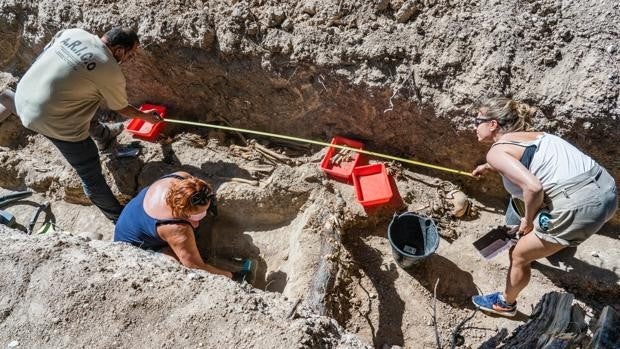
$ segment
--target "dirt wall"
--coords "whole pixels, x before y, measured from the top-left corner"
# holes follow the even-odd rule
[[[134,0],[125,2],[0,1],[0,68],[19,77],[57,30],[75,26],[100,34],[116,23],[136,28],[141,36],[142,52],[135,61],[124,66],[132,103],[150,101],[170,105],[172,114],[178,118],[208,121],[225,119],[235,126],[325,140],[336,134],[352,135],[366,141],[368,148],[468,171],[483,158],[485,147],[477,144],[468,107],[480,95],[509,95],[541,107],[535,125],[542,130],[562,134],[595,157],[618,177],[620,173],[619,151],[615,141],[620,136],[618,95],[620,90],[618,27],[615,20],[620,14],[618,2],[536,1],[501,2],[473,1],[469,2],[400,0],[353,1],[179,1],[167,2]],[[487,187],[500,194],[497,180]],[[464,184],[474,188],[479,185],[464,179]]]

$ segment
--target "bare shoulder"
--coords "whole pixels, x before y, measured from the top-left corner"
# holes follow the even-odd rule
[[[504,139],[502,138],[492,147],[488,150],[486,157],[487,162],[493,167],[497,169],[498,161],[505,162],[510,158],[512,158],[518,161],[521,157],[523,153],[524,148],[521,146],[517,146],[513,144],[500,142],[526,142],[529,140],[515,138],[513,139]]]
[[[512,133],[507,133],[502,136],[499,141],[507,141],[526,142],[533,141],[540,137],[545,133],[542,132],[510,132]]]
[[[170,183],[168,183],[167,179],[162,179],[153,183],[148,189],[144,198],[143,207],[146,213],[150,216],[156,219],[163,219],[167,217],[171,217],[171,212],[169,208],[166,203],[166,196]]]
[[[193,231],[189,225],[184,223],[170,223],[168,224],[162,224],[157,226],[157,232],[161,238],[165,241],[169,242],[180,242],[184,241],[193,235]]]

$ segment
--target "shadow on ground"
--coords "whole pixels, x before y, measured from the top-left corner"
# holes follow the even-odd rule
[[[437,254],[433,254],[424,260],[405,270],[433,295],[435,283],[439,280],[437,288],[437,299],[460,308],[475,309],[471,301],[471,297],[478,294],[477,288],[470,273],[463,270],[450,260]]]
[[[370,318],[368,313],[364,315],[372,331],[373,345],[380,347],[385,343],[389,343],[395,345],[403,345],[404,341],[402,325],[405,303],[400,297],[395,286],[395,281],[399,276],[396,264],[390,263],[388,267],[382,265],[382,252],[365,243],[361,236],[352,234],[354,236],[345,242],[345,245],[360,268],[370,280],[374,288],[374,291],[366,290],[360,283],[360,287],[366,292],[367,300],[367,309],[373,309],[372,304],[375,300],[379,303],[376,307],[378,310],[378,323],[376,329]],[[376,299],[372,293],[371,292],[376,292]],[[358,275],[359,281],[362,275]]]
[[[575,294],[576,298],[591,306],[592,308],[600,310],[606,304],[618,304],[620,297],[620,290],[617,286],[619,279],[615,271],[599,267],[588,263],[575,257],[577,248],[573,247],[569,247],[547,258],[552,267],[535,261],[531,266],[542,273],[557,286]]]

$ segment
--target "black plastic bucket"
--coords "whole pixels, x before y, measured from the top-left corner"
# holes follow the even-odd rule
[[[433,254],[436,250],[439,244],[439,236],[437,227],[435,223],[432,219],[415,214],[411,212],[406,212],[400,215],[395,214],[388,227],[388,237],[392,250],[393,256],[398,265],[405,269],[409,268]]]

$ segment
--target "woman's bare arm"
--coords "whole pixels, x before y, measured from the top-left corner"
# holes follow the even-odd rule
[[[542,205],[544,196],[542,184],[539,179],[532,174],[524,165],[503,149],[511,145],[498,145],[490,150],[487,154],[487,162],[498,172],[503,176],[516,185],[520,187],[523,192],[525,207],[524,219],[527,223],[527,229],[521,233],[529,233],[533,228],[533,221],[536,214]]]
[[[214,274],[226,276],[230,278],[232,277],[232,273],[218,268],[204,262],[198,250],[192,230],[188,225],[182,224],[168,224],[158,227],[158,232],[161,238],[166,241],[180,262],[185,266],[189,268],[202,269]]]

